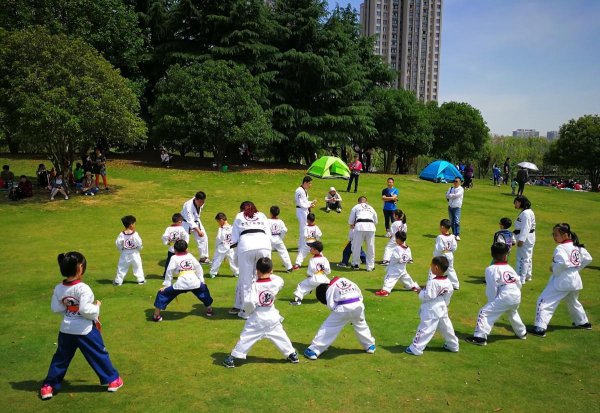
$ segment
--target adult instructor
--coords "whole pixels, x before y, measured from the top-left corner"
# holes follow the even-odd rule
[[[448,202],[448,208],[449,218],[451,222],[452,231],[457,241],[460,241],[460,224],[461,210],[463,201],[464,193],[464,189],[461,185],[461,179],[456,176],[453,182],[453,186],[448,190],[446,194],[446,198]]]
[[[206,264],[210,263],[209,258],[209,254],[208,237],[201,221],[201,214],[206,198],[206,194],[202,191],[198,191],[193,198],[185,202],[183,205],[181,213],[184,219],[184,228],[191,234],[193,234],[196,240],[199,254],[199,262],[202,264]]]
[[[317,200],[309,201],[308,196],[308,190],[312,185],[312,178],[309,176],[304,176],[301,186],[298,187],[295,192],[295,202],[296,214],[299,224],[299,228],[298,251],[305,247],[304,230],[307,224],[307,216],[316,203]],[[301,266],[294,265],[293,269],[298,270]]]
[[[387,187],[382,190],[382,201],[384,202],[383,209],[384,219],[386,232],[386,236],[391,237],[390,231],[391,225],[394,220],[393,212],[397,209],[396,205],[398,200],[399,190],[394,187],[394,180],[391,176],[387,180]]]

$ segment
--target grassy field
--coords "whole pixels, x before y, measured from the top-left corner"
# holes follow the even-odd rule
[[[241,201],[251,199],[264,212],[277,203],[290,230],[286,243],[294,260],[298,230],[292,194],[304,175],[301,170],[247,170],[224,173],[190,169],[162,169],[142,162],[108,161],[110,192],[93,197],[72,196],[70,200],[49,202],[45,194],[19,203],[0,199],[3,247],[0,253],[1,304],[0,321],[1,411],[185,412],[190,411],[237,412],[381,412],[394,410],[426,412],[471,411],[592,411],[599,406],[600,328],[600,267],[597,262],[582,272],[584,288],[580,298],[594,327],[593,331],[574,330],[564,305],[559,306],[545,338],[516,339],[506,319],[498,320],[486,347],[475,347],[462,339],[472,333],[479,308],[486,302],[482,277],[489,260],[489,244],[501,216],[516,218],[509,189],[494,187],[487,181],[475,181],[475,188],[467,192],[463,206],[461,239],[454,261],[462,289],[454,295],[449,314],[462,344],[458,354],[443,351],[441,337],[436,335],[421,358],[402,353],[413,337],[418,323],[419,300],[414,293],[395,290],[387,299],[373,295],[381,286],[386,267],[379,266],[371,273],[334,268],[334,275],[346,276],[359,284],[365,297],[366,317],[378,345],[375,355],[364,354],[348,325],[331,348],[315,362],[301,358],[300,365],[287,364],[269,341],[261,341],[253,348],[247,361],[235,369],[225,369],[220,363],[237,342],[244,321],[226,314],[233,302],[235,281],[227,265],[221,267],[223,275],[206,281],[214,298],[215,316],[207,320],[202,305],[190,293],[179,297],[163,314],[163,323],[149,322],[167,251],[159,240],[171,217],[199,189],[208,195],[203,217],[213,251],[216,232],[215,214],[222,211],[233,217]],[[56,260],[58,252],[81,250],[89,262],[85,280],[102,302],[103,335],[112,359],[126,384],[117,394],[108,394],[82,356],[77,354],[67,374],[63,391],[47,402],[40,401],[37,394],[55,348],[61,317],[50,312],[52,289],[61,279]],[[572,193],[539,187],[527,187],[525,193],[532,201],[537,220],[537,242],[534,253],[534,279],[524,287],[520,315],[529,327],[533,322],[536,300],[547,282],[554,244],[550,231],[556,222],[569,222],[596,259],[600,259],[600,194]],[[448,216],[444,194],[448,186],[422,181],[413,176],[396,176],[400,194],[399,206],[408,216],[408,240],[415,262],[408,271],[420,284],[425,282],[439,220]],[[276,271],[287,282],[276,304],[285,318],[284,327],[300,353],[308,346],[329,311],[310,295],[299,308],[287,304],[297,283],[305,276],[305,269],[286,275],[278,255],[274,255]],[[144,241],[142,256],[148,283],[139,287],[130,273],[121,287],[112,287],[118,256],[113,242],[121,228],[120,217],[128,213],[137,216],[137,228]],[[324,254],[333,263],[339,262],[347,234],[347,217],[357,195],[343,192],[344,209],[340,215],[317,210],[317,223],[324,232]],[[381,208],[380,194],[387,176],[369,173],[360,177],[359,193],[367,195],[378,212]],[[1,164],[9,163],[16,174],[33,175],[40,160],[3,158]],[[310,196],[322,201],[330,185],[345,189],[345,181],[315,180]],[[381,258],[386,240],[381,223],[376,240],[377,262]]]

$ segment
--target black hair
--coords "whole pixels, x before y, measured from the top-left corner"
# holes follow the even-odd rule
[[[82,265],[82,275],[85,273],[87,264],[85,257],[81,253],[74,251],[59,254],[57,258],[60,269],[62,276],[67,278],[75,276],[77,272],[78,265]]]
[[[312,182],[313,179],[309,176],[305,176],[303,179],[302,183]]]
[[[127,216],[122,217],[121,220],[122,223],[125,228],[129,228],[132,224],[136,223],[136,219],[135,217],[131,215],[127,215]]]
[[[179,253],[182,253],[186,251],[188,247],[188,243],[184,240],[177,240],[174,244],[174,250]]]
[[[440,226],[445,227],[443,228],[450,229],[451,227],[451,223],[449,219],[442,219],[440,222]]]
[[[195,199],[198,200],[205,200],[206,198],[206,194],[202,191],[198,191],[195,195]]]
[[[358,203],[368,202],[367,201],[367,197],[365,196],[360,196],[358,199]]]
[[[399,239],[403,242],[405,242],[407,238],[407,235],[405,231],[397,231],[395,234],[395,239]]]
[[[262,257],[257,260],[256,266],[256,270],[261,273],[263,274],[267,274],[272,272],[273,268],[273,264],[271,259],[267,257]]]
[[[581,244],[577,235],[577,234],[571,231],[570,224],[566,223],[557,223],[553,228],[553,229],[557,229],[559,233],[564,234],[568,234],[574,245],[578,247],[584,247],[584,244]]]
[[[326,295],[327,289],[329,288],[330,284],[326,283],[325,283],[318,285],[315,290],[316,297],[320,303],[321,302],[323,304],[327,304]]]
[[[390,180],[393,180],[391,181],[395,182],[393,177],[388,177],[386,181],[386,182]]]
[[[532,208],[531,207],[531,203],[526,196],[522,195],[518,195],[514,200],[513,203],[517,202],[518,200],[520,203],[520,208],[523,210]]]
[[[314,222],[316,218],[315,214],[313,213],[309,213],[307,216],[307,221],[309,221]]]
[[[506,243],[500,242],[495,242],[491,247],[491,254],[492,258],[496,261],[505,261],[510,248]]]
[[[78,168],[82,167],[82,164],[79,162],[76,163],[76,168]]]
[[[575,232],[571,232],[571,239],[574,245],[581,248],[585,247],[585,245],[581,243],[576,233]]]
[[[175,223],[179,222],[183,222],[184,219],[181,213],[176,213],[172,215],[172,222]]]
[[[21,174],[20,179],[23,178],[27,179],[27,176],[26,175],[22,175]]]
[[[2,169],[5,170],[9,170],[9,165],[3,165]]]
[[[394,216],[395,216],[401,220],[405,225],[407,221],[407,217],[406,215],[402,210],[398,209],[397,208],[394,212]]]
[[[501,224],[503,228],[506,229],[510,228],[512,225],[512,221],[510,218],[504,217],[500,219],[500,226]]]
[[[449,263],[448,259],[444,256],[437,256],[432,259],[431,263],[437,266],[445,273],[449,267]]]
[[[324,248],[323,243],[320,241],[315,241],[308,244],[307,245],[312,248],[320,252],[322,252]]]
[[[222,220],[227,220],[227,217],[225,213],[221,212],[220,212],[216,214],[215,219],[215,220],[219,220],[224,219]]]
[[[271,215],[275,217],[279,216],[280,212],[280,208],[279,207],[274,205],[275,206],[271,206],[270,211]]]

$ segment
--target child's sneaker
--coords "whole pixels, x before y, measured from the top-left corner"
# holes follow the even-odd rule
[[[369,346],[366,350],[367,353],[372,354],[376,351],[376,347],[374,343],[373,345]]]
[[[40,390],[40,396],[42,400],[46,400],[52,398],[53,396],[53,389],[50,385],[46,384],[42,386]]]
[[[295,271],[300,269],[301,268],[300,265],[295,264],[292,268],[292,271]]]
[[[70,198],[67,196],[65,196],[64,199],[67,200]]]
[[[386,297],[390,295],[390,293],[384,290],[380,290],[375,292],[375,295],[379,296]]]
[[[347,268],[350,266],[342,262],[341,262],[337,264],[336,263],[337,267],[343,268]]]
[[[298,357],[297,352],[292,352],[287,358],[287,360],[294,364],[300,363]]]
[[[109,384],[107,390],[110,392],[115,392],[124,385],[123,381],[119,376],[118,378]]]
[[[540,337],[546,337],[546,329],[543,329],[539,327],[535,326],[530,332],[534,335]]]
[[[381,265],[386,266],[390,265],[389,264],[389,261],[385,260],[383,261],[382,261]]]
[[[239,274],[233,274],[234,279],[235,278],[238,278],[239,276]]]
[[[414,353],[410,348],[411,347],[407,347],[404,352],[410,355],[416,356],[418,355]]]
[[[232,315],[237,315],[241,310],[237,308],[234,307],[232,308],[227,312]]]
[[[294,300],[290,300],[289,303],[291,305],[298,306],[302,304],[302,301],[296,298]]]
[[[329,213],[331,210],[329,207],[327,207],[325,212]]]
[[[518,338],[522,340],[526,340],[527,338],[527,333],[523,334],[525,335],[519,336],[517,334],[517,338]]]
[[[216,274],[209,273],[208,278],[214,278],[218,275]]]
[[[421,291],[421,288],[417,286],[415,286],[411,288],[411,291],[416,292],[417,292],[417,293]]]
[[[235,368],[236,366],[235,367],[234,357],[230,355],[224,359],[222,364],[226,367],[229,368]]]
[[[453,349],[451,348],[446,344],[443,345],[443,349],[446,349],[444,350],[454,353],[458,353],[459,351],[457,347],[457,349]]]
[[[359,265],[353,265],[350,267],[354,270],[358,270],[360,269]]]
[[[158,315],[153,315],[152,321],[153,320],[155,322],[161,322],[163,319],[161,315],[160,314]]]
[[[140,281],[139,280],[138,285],[142,285],[146,284],[146,280],[142,280],[144,281]]]
[[[309,348],[307,348],[304,352],[304,356],[309,359],[311,360],[315,360],[319,357],[318,356],[314,351]]]
[[[487,340],[485,338],[479,337],[472,336],[465,338],[465,341],[470,342],[468,343],[474,344],[480,346],[484,346],[487,344]]]
[[[202,265],[208,265],[212,263],[209,258],[205,258],[200,260],[199,259],[199,263]]]
[[[336,211],[337,213],[341,213],[341,208],[337,208]]]
[[[206,312],[206,316],[208,317],[212,317],[214,313],[212,307],[207,307]]]
[[[572,325],[577,328],[588,330],[592,330],[592,326],[590,322],[578,325],[577,326],[574,322]]]

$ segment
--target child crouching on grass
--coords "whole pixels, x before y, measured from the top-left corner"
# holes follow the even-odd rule
[[[86,269],[86,259],[80,252],[68,252],[57,256],[61,274],[66,279],[55,287],[51,303],[52,312],[64,314],[58,337],[58,347],[53,357],[46,377],[40,390],[40,397],[44,400],[52,398],[55,392],[59,391],[64,377],[78,347],[87,361],[98,376],[102,385],[108,385],[108,391],[114,392],[124,385],[118,372],[113,366],[100,333],[99,315],[101,302],[94,299],[94,295],[90,287],[82,282]]]

